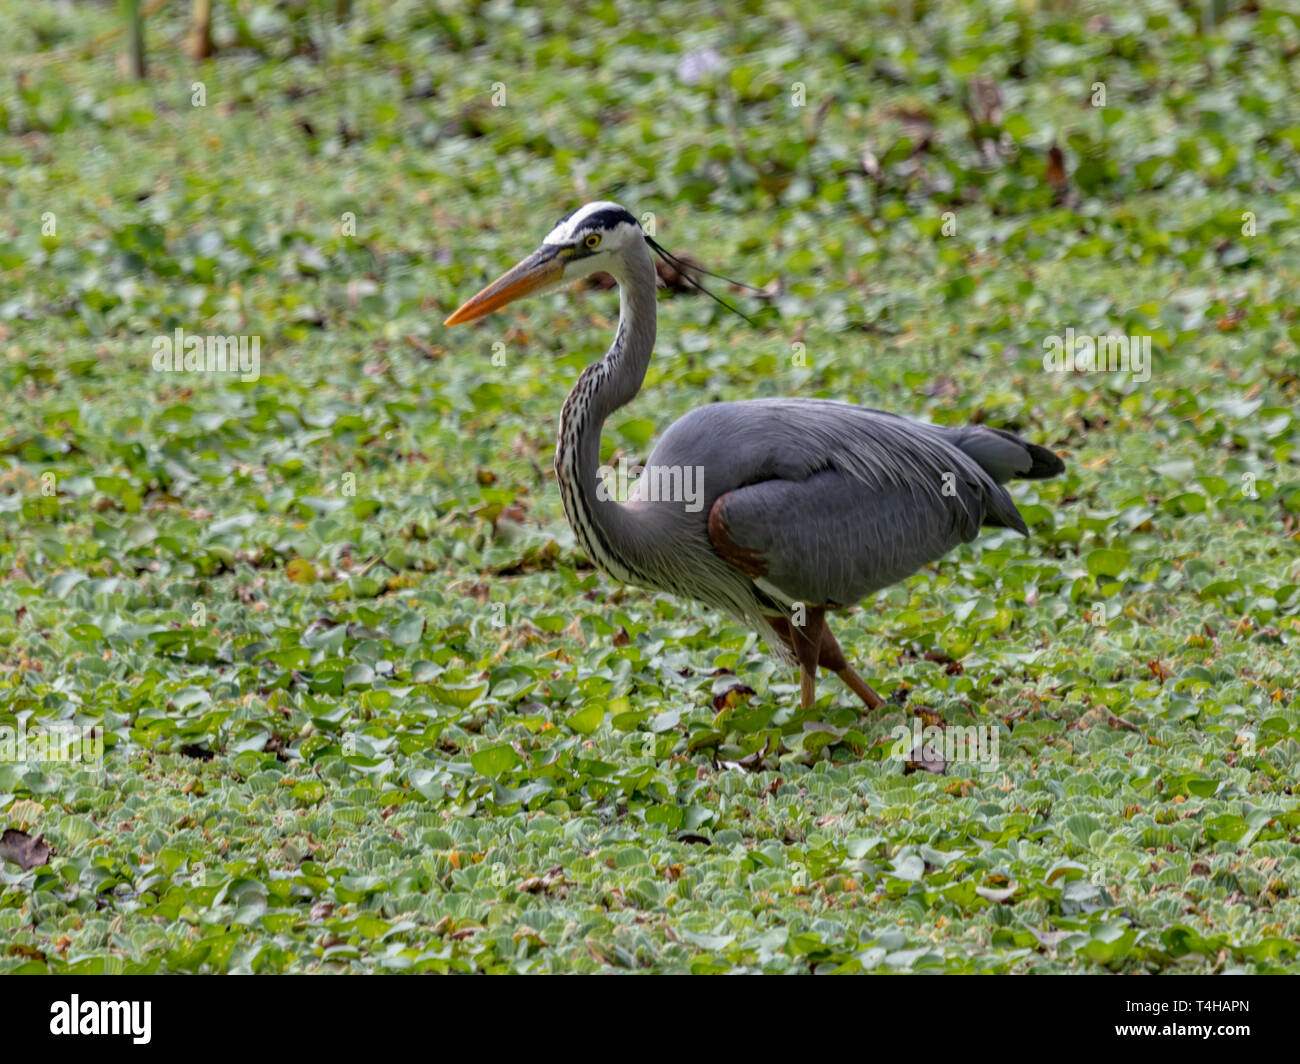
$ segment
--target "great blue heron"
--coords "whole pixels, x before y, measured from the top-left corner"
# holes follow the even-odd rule
[[[592,562],[616,580],[699,600],[752,624],[777,654],[800,665],[802,706],[814,703],[817,666],[832,670],[873,710],[884,702],[848,662],[826,623],[826,611],[853,605],[976,537],[982,524],[1028,531],[1003,483],[1013,478],[1036,479],[1058,476],[1065,465],[1055,453],[1004,430],[973,426],[951,429],[837,401],[789,398],[720,402],[695,409],[671,425],[653,451],[640,480],[625,503],[610,495],[600,470],[600,436],[605,419],[637,395],[651,359],[656,333],[656,272],[650,249],[668,255],[622,206],[602,200],[587,204],[558,222],[537,250],[459,307],[444,324],[472,321],[523,296],[602,269],[614,277],[620,289],[620,317],[614,341],[602,359],[584,369],[561,410],[555,467],[567,519]],[[702,492],[682,490],[702,478]]]

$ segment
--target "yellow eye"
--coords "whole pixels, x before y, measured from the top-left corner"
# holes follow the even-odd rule
[[[597,234],[590,234],[584,239],[585,246],[589,248],[595,248],[600,242],[601,237]]]

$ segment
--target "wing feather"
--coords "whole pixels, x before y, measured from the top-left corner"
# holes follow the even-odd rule
[[[772,399],[715,404],[694,410],[670,427],[648,461],[651,466],[696,464],[703,470],[709,536],[715,550],[771,594],[810,604],[849,604],[916,571],[963,541],[973,539],[983,523],[1001,524],[1025,531],[1010,495],[963,445],[980,454],[995,454],[1003,464],[1014,460],[1008,442],[986,439],[984,428],[948,429],[849,404],[822,400]]]

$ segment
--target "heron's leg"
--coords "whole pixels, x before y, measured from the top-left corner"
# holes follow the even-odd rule
[[[865,703],[868,709],[877,709],[885,704],[884,699],[867,684],[860,674],[849,665],[837,641],[829,628],[822,622],[819,652],[819,664],[823,667],[831,670]]]
[[[769,622],[778,635],[794,654],[800,665],[802,708],[809,708],[815,700],[815,679],[817,666],[832,670],[865,703],[868,709],[878,709],[886,702],[848,663],[839,644],[825,621],[825,608],[819,607],[808,611],[805,625],[799,626],[782,617],[768,617]]]
[[[808,609],[805,624],[797,626],[784,618],[769,618],[770,622],[782,640],[790,647],[800,666],[801,708],[810,708],[816,700],[816,677],[825,626],[823,608]]]
[[[868,708],[873,710],[882,707],[885,703],[884,699],[870,686],[856,670],[846,664],[845,668],[837,673],[841,680],[857,695],[862,699]]]
[[[811,669],[801,666],[801,709],[809,709],[814,705],[816,698],[816,676],[815,667]]]

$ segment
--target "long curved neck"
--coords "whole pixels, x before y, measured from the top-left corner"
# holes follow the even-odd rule
[[[620,315],[616,337],[602,360],[584,370],[562,408],[555,464],[567,519],[593,563],[624,582],[644,584],[651,582],[638,564],[642,554],[639,526],[627,507],[598,490],[601,428],[609,415],[630,401],[640,391],[653,351],[657,326],[656,273],[647,245],[637,240],[611,267],[620,289]]]

